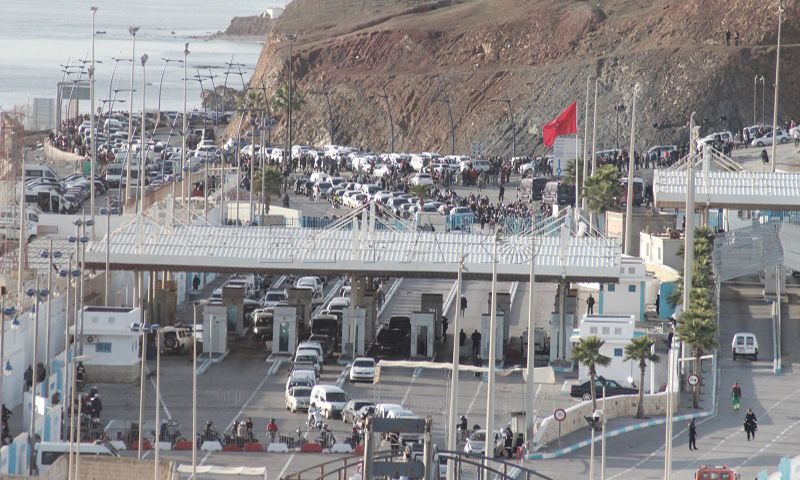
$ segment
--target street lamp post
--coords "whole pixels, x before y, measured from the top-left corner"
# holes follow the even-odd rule
[[[155,396],[155,423],[156,433],[154,459],[154,480],[159,480],[160,439],[160,431],[161,433],[160,424],[160,373],[161,351],[161,329],[159,328],[156,333],[156,387]],[[140,436],[142,430],[140,426]],[[196,441],[195,437],[192,441]]]
[[[193,354],[192,369],[192,455],[192,478],[196,480],[197,454],[197,368],[197,304],[193,302],[193,329],[192,333],[193,343],[192,356]]]
[[[147,320],[147,316],[146,311],[142,311],[142,322],[139,330],[141,342],[141,358],[140,381],[139,403],[138,426],[137,453],[137,459],[142,460],[144,427],[143,426],[143,415],[144,397],[146,385],[145,380],[145,369],[147,357],[147,330],[146,326]],[[142,298],[143,294],[141,283],[140,284],[139,296]],[[144,310],[143,302],[139,301],[139,308]],[[157,345],[156,348],[161,347]]]
[[[451,155],[455,155],[455,129],[454,122],[452,114],[451,101],[448,96],[444,96],[446,97],[437,100],[443,103],[447,106],[450,124],[451,130]]]
[[[384,101],[386,109],[388,122],[390,127],[390,152],[395,153],[395,135],[394,124],[391,110],[389,102],[389,96],[386,91],[385,87],[382,87],[382,95],[371,96],[368,98],[373,98],[375,97],[382,98]]]
[[[584,119],[585,125],[584,131],[583,146],[582,180],[580,186],[576,185],[576,190],[579,190],[580,188],[585,186],[588,173],[588,133],[590,96],[590,75],[587,75],[586,86],[585,109]],[[581,207],[582,211],[586,209],[586,199],[584,195],[582,199]],[[576,172],[577,170],[577,164],[576,166]]]
[[[146,134],[146,63],[149,57],[146,53],[141,56],[141,62],[143,71],[142,82],[142,107],[141,148],[141,158],[139,168],[139,177],[138,181],[139,187],[137,197],[138,213],[143,215],[145,209],[144,202],[145,187],[144,166],[146,162],[147,155]]]
[[[633,94],[631,116],[631,137],[629,150],[627,188],[626,203],[625,237],[624,252],[627,256],[632,254],[633,230],[632,220],[633,212],[633,186],[634,168],[635,146],[636,120],[636,104],[639,87],[638,83],[634,84]]]
[[[496,359],[497,317],[497,276],[498,250],[497,246],[499,233],[499,229],[493,233],[492,280],[491,289],[489,337],[488,368],[487,395],[487,404],[485,421],[486,423],[486,456],[491,458],[492,454],[489,447],[494,448],[494,414],[495,379]]]
[[[463,283],[462,282],[465,256],[463,254],[460,259],[456,287],[456,299],[457,305],[453,329],[453,366],[451,371],[450,402],[448,412],[447,435],[447,450],[452,452],[457,450],[458,446],[456,423],[458,404],[459,380],[460,348],[460,341],[459,336],[462,311],[460,303],[462,294]],[[447,478],[455,478],[455,462],[447,461]]]
[[[757,121],[757,108],[756,104],[757,90],[758,75],[754,75],[754,79],[753,88],[754,86],[753,95],[753,125],[756,125]]]
[[[761,83],[762,89],[762,119],[761,126],[765,125],[765,78],[762,74],[759,78],[759,82]]]
[[[516,158],[516,129],[515,120],[512,102],[507,93],[506,93],[504,98],[492,99],[491,102],[500,102],[505,103],[507,107],[511,125],[512,131],[512,158]]]
[[[186,162],[187,144],[187,136],[188,132],[187,127],[187,74],[188,54],[190,53],[188,48],[189,42],[185,42],[185,47],[183,52],[184,56],[184,60],[183,64],[184,68],[183,87],[183,104],[182,127],[182,138],[181,161],[181,172],[185,172],[188,166]],[[186,191],[187,192],[186,199],[190,194],[190,190],[191,186],[187,184]],[[187,182],[182,179],[181,195],[183,195],[183,184]],[[174,196],[174,186],[173,188],[173,198]]]
[[[38,326],[40,298],[50,293],[44,289],[40,289],[39,275],[37,273],[36,280],[35,289],[29,289],[25,292],[33,301],[34,314],[32,360],[31,365],[32,371],[30,416],[29,431],[30,455],[29,474],[33,475],[35,467],[35,456],[34,449],[36,441],[35,429],[37,385],[38,381],[38,365],[37,361],[38,353]]]
[[[778,1],[778,25],[775,74],[774,99],[773,112],[772,132],[771,165],[771,172],[774,173],[776,169],[776,155],[778,124],[778,103],[779,91],[780,69],[781,34],[782,20],[782,16],[784,12],[784,8],[781,0]]]
[[[53,251],[53,241],[51,238],[49,246],[49,249],[41,252],[40,257],[48,259],[48,268],[47,289],[48,293],[45,308],[45,316],[46,320],[45,329],[45,362],[48,372],[50,368],[50,339],[51,315],[52,285],[52,275],[54,267],[53,262],[53,258],[60,258],[62,254],[58,251]],[[45,387],[44,396],[49,397],[49,389],[48,382],[46,382]]]
[[[90,7],[92,15],[92,64],[89,70],[90,92],[90,146],[91,152],[90,163],[90,199],[91,219],[94,220],[95,212],[95,175],[97,147],[96,142],[95,96],[95,16],[98,9],[95,5]],[[92,224],[91,237],[94,241],[95,235],[95,229]]]
[[[170,62],[179,63],[183,63],[183,60],[170,58],[171,52],[169,52],[166,58],[162,57],[164,64],[161,74],[159,83],[158,98],[156,117],[154,123],[154,127],[151,135],[155,136],[157,128],[160,123],[161,111],[161,100],[162,94],[163,82],[165,75],[166,70]]]
[[[0,405],[4,406],[5,402],[3,396],[3,380],[6,375],[4,356],[4,343],[5,317],[15,315],[17,310],[13,307],[5,308],[5,296],[7,292],[6,280],[4,276],[0,276],[0,371],[0,397]],[[0,437],[0,443],[1,445],[4,439]]]
[[[74,476],[72,467],[73,457],[73,446],[75,442],[75,434],[74,425],[76,413],[75,410],[75,393],[77,389],[76,380],[76,365],[91,358],[86,355],[74,356],[71,362],[71,395],[69,408],[70,428],[68,446],[68,480],[79,480],[79,463],[78,459],[80,448],[80,433],[78,434],[77,443],[77,454],[74,459],[75,463],[75,471]],[[77,415],[80,415],[81,403],[83,402],[78,402],[78,410]],[[65,369],[68,361],[65,357]],[[78,420],[77,427],[80,428],[80,421]],[[66,375],[64,381],[66,383]]]
[[[131,63],[130,95],[129,104],[128,148],[126,156],[126,178],[124,199],[120,202],[124,205],[129,200],[130,196],[131,170],[133,137],[133,104],[134,82],[135,60],[136,35],[139,30],[139,26],[130,26],[129,31],[133,40],[132,46]]]
[[[535,210],[531,212],[531,222],[530,241],[531,255],[529,269],[529,299],[528,326],[527,339],[528,343],[526,364],[528,376],[525,387],[525,395],[524,408],[526,415],[525,436],[530,441],[533,437],[533,433],[534,419],[532,415],[535,404],[535,306],[535,273],[536,251],[536,216]]]
[[[615,148],[619,148],[619,114],[625,111],[626,107],[621,103],[614,105],[614,109],[616,113],[615,118],[615,131],[616,129],[615,138]]]

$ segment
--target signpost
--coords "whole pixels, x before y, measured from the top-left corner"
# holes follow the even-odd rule
[[[562,176],[567,163],[569,160],[573,160],[577,158],[577,145],[580,144],[580,139],[577,139],[573,136],[557,136],[553,145],[553,156],[556,176]],[[564,163],[562,168],[562,159]]]
[[[693,387],[697,386],[700,382],[700,377],[696,374],[690,374],[687,379],[688,383],[691,387]]]
[[[557,408],[554,412],[553,416],[558,423],[558,441],[559,449],[561,446],[561,423],[565,420],[567,415],[565,410],[561,408]]]

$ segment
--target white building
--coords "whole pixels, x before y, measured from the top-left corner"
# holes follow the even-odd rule
[[[683,263],[683,257],[678,254],[685,242],[682,234],[675,229],[666,233],[652,233],[640,232],[640,245],[639,252],[642,259],[647,263],[667,266],[677,270],[682,269]]]
[[[612,359],[607,367],[597,367],[597,375],[616,382],[625,387],[630,386],[629,377],[638,384],[640,375],[638,362],[624,361],[625,355],[625,347],[635,338],[645,336],[644,332],[636,330],[633,316],[593,315],[584,315],[578,328],[573,330],[570,342],[574,344],[583,339],[593,336],[598,337],[605,342],[599,353]],[[645,373],[645,388],[649,390],[652,386],[657,388],[666,381],[666,375],[663,369],[650,364]],[[589,369],[581,364],[578,370],[578,383],[582,383],[589,379]]]
[[[108,307],[88,306],[83,308],[83,352],[91,358],[84,363],[88,377],[94,382],[127,383],[135,380],[139,377],[140,348],[139,333],[131,330],[131,324],[140,320],[140,312],[138,308],[122,307]],[[75,327],[70,327],[73,332]]]
[[[272,7],[265,9],[265,10],[262,16],[270,18],[274,20],[278,19],[283,13],[284,12],[284,8],[278,7]]]
[[[655,305],[658,291],[658,279],[653,275],[647,272],[641,259],[637,257],[622,256],[621,262],[620,281],[616,283],[589,284],[583,286],[595,297],[595,315],[633,315],[636,321],[645,321],[646,305]]]

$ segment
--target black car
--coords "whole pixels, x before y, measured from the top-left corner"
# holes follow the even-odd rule
[[[376,357],[394,356],[407,357],[410,353],[410,334],[402,329],[390,328],[385,327],[379,330],[375,341],[370,350],[369,356]]]
[[[601,376],[595,380],[595,393],[598,398],[601,398],[603,394],[603,387],[605,387],[605,393],[606,397],[621,395],[639,394],[638,389],[620,386],[615,380],[608,380]],[[590,381],[571,386],[570,396],[576,398],[580,398],[584,400],[591,400]]]

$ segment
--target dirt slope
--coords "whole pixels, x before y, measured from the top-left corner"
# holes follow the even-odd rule
[[[389,126],[382,91],[388,95],[398,151],[435,150],[449,154],[450,124],[447,106],[442,100],[449,99],[456,133],[456,151],[468,153],[473,142],[483,143],[488,153],[510,153],[512,132],[505,103],[491,101],[508,95],[514,104],[518,152],[529,152],[540,143],[539,128],[573,100],[578,100],[580,130],[582,126],[587,76],[599,77],[598,146],[609,147],[616,143],[628,145],[630,128],[627,110],[617,118],[612,107],[620,102],[629,107],[634,84],[639,83],[637,148],[685,137],[689,113],[696,110],[698,119],[707,121],[703,129],[732,128],[753,123],[753,76],[758,73],[766,74],[766,118],[771,122],[775,42],[777,27],[775,9],[758,0],[595,0],[591,2],[561,0],[294,0],[275,24],[262,53],[254,80],[272,90],[285,77],[289,46],[283,35],[289,31],[297,34],[292,56],[297,88],[306,94],[307,104],[295,117],[295,143],[328,144],[328,116],[324,98],[311,92],[330,89],[336,142],[386,151],[389,141]],[[800,67],[798,48],[782,49],[781,118],[797,112],[799,91],[793,77]],[[792,0],[783,25],[783,44],[798,43],[798,7]],[[741,47],[725,46],[724,30],[739,31]],[[282,118],[272,138],[284,139]],[[761,117],[760,86],[756,116]]]

